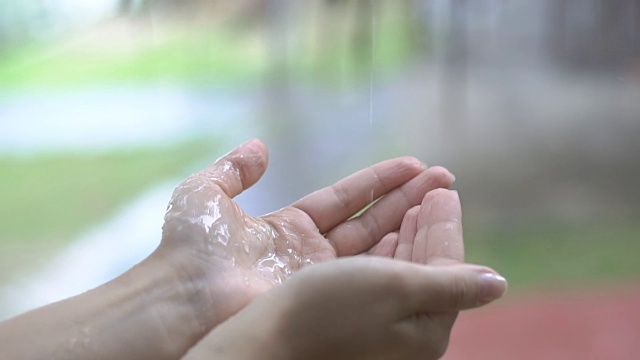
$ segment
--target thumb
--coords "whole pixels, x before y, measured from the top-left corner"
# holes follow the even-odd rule
[[[219,159],[204,170],[201,173],[211,180],[223,190],[226,195],[232,198],[238,195],[243,191],[249,188],[259,180],[266,170],[268,162],[268,151],[264,143],[257,139],[252,139],[239,146]]]
[[[489,303],[501,297],[506,293],[507,287],[506,279],[491,269],[485,267],[464,265],[459,266],[437,267],[420,267],[417,272],[408,276],[405,283],[408,291],[410,307],[409,311],[418,312],[453,312],[478,307]]]

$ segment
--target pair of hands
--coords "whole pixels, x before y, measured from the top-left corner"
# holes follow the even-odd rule
[[[256,218],[247,216],[232,198],[258,181],[268,165],[265,145],[256,139],[237,148],[206,169],[188,178],[176,189],[167,210],[161,245],[147,259],[117,278],[84,294],[37,309],[0,323],[0,359],[152,359],[156,360],[247,359],[433,359],[439,357],[447,346],[449,333],[459,310],[480,306],[501,296],[507,283],[490,269],[464,264],[460,203],[456,192],[447,190],[454,177],[442,167],[425,168],[414,158],[400,158],[382,162],[352,175],[330,187],[318,191],[277,212]],[[379,200],[357,217],[353,217],[375,199]]]
[[[425,169],[419,161],[408,157],[385,161],[356,173],[329,187],[313,193],[279,211],[257,218],[247,216],[232,199],[258,181],[267,167],[267,150],[262,142],[254,140],[240,146],[200,173],[194,174],[176,188],[166,213],[162,243],[151,258],[160,258],[203,294],[194,303],[194,314],[204,338],[187,353],[186,359],[301,358],[367,359],[386,358],[438,358],[446,348],[450,331],[459,310],[480,306],[500,297],[505,290],[506,282],[487,267],[464,265],[460,201],[456,192],[448,190],[455,178],[445,169],[438,167]],[[380,199],[358,217],[353,217],[374,199]]]

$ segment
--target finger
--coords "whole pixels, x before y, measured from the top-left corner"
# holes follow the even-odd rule
[[[503,296],[507,289],[507,283],[504,278],[491,269],[483,267],[466,265],[443,267],[428,267],[410,264],[414,266],[414,271],[403,271],[404,276],[402,281],[405,288],[404,298],[407,299],[405,308],[401,311],[401,315],[409,315],[421,312],[437,313],[442,312],[453,312],[478,307],[489,303]]]
[[[420,208],[419,206],[415,206],[406,213],[402,221],[399,233],[397,249],[394,255],[394,258],[407,261],[411,261],[413,245],[417,230],[417,219]]]
[[[267,167],[268,161],[268,152],[264,143],[257,139],[253,139],[239,146],[227,154],[223,156],[200,173],[220,187],[226,195],[232,198],[236,196],[257,182],[264,173]]]
[[[458,192],[444,189],[437,189],[428,193],[424,198],[417,220],[417,226],[418,230],[415,239],[412,258],[412,262],[435,265],[443,265],[459,263],[464,261],[464,250],[461,207]]]
[[[411,157],[403,157],[382,162],[357,172],[333,185],[317,191],[299,200],[292,205],[308,214],[323,235],[338,224],[348,219],[374,200],[398,187],[419,174],[424,170],[424,166],[416,159]]]
[[[386,235],[376,244],[368,251],[369,255],[392,258],[397,251],[396,249],[398,245],[398,233],[393,232]]]
[[[347,221],[335,227],[325,236],[335,245],[338,256],[344,256],[358,254],[373,246],[386,234],[399,228],[406,212],[414,206],[419,205],[426,193],[431,190],[442,187],[447,188],[453,183],[454,177],[449,171],[441,167],[433,167],[424,171],[398,188],[388,193],[361,215],[356,218]]]

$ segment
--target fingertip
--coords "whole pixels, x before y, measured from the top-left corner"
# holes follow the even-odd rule
[[[241,147],[246,147],[258,152],[265,153],[267,152],[267,147],[263,141],[258,138],[254,138],[247,141],[243,144],[242,143]]]
[[[432,176],[436,179],[437,183],[441,185],[440,187],[445,188],[449,188],[455,181],[455,177],[447,168],[440,166],[434,166],[427,169],[433,174]]]
[[[420,209],[420,205],[416,205],[407,211],[401,222],[398,241],[398,247],[394,257],[401,260],[412,261],[413,249],[415,244],[415,240],[417,229],[417,220]]]
[[[413,187],[412,192],[417,202],[411,205],[417,205],[423,202],[424,198],[427,194],[435,189],[447,189],[451,187],[453,183],[454,177],[446,168],[439,166],[434,166],[426,169],[427,170],[422,171],[420,175],[411,180],[410,184]]]
[[[403,218],[400,226],[400,230],[406,229],[410,229],[413,231],[407,235],[412,241],[415,236],[416,226],[416,222],[420,213],[422,206],[420,205],[416,205],[411,208],[407,210]]]
[[[419,221],[419,227],[425,224],[432,224],[445,221],[455,221],[460,222],[462,215],[461,205],[459,195],[457,191],[444,188],[439,188],[429,191],[424,197],[421,206],[424,212],[418,221]]]
[[[268,165],[268,149],[264,142],[259,139],[255,138],[246,142],[238,147],[238,155],[239,159],[236,165],[241,175],[243,187],[245,189],[256,183],[264,173]]]
[[[260,139],[251,139],[221,157],[201,172],[220,187],[228,196],[232,197],[236,196],[256,183],[264,173],[268,164],[268,153],[266,145]]]
[[[411,208],[406,212],[404,220],[405,219],[407,219],[407,221],[415,221],[417,218],[421,208],[421,205],[416,205]]]
[[[427,168],[426,164],[425,164],[417,158],[412,156],[407,156],[400,159],[403,159],[407,164],[407,165],[416,169],[423,170]]]
[[[376,256],[391,258],[393,257],[396,251],[398,244],[398,232],[393,232],[386,235],[372,248],[371,255]]]
[[[388,160],[382,163],[393,164],[393,176],[397,178],[403,178],[407,181],[415,177],[425,171],[426,167],[427,168],[425,164],[415,157],[409,156],[405,156]]]
[[[467,264],[444,267],[425,266],[412,263],[405,263],[409,266],[413,266],[414,272],[407,268],[403,272],[406,276],[402,277],[401,284],[406,291],[403,296],[407,299],[406,306],[402,311],[406,313],[427,312],[456,312],[481,307],[504,296],[507,290],[507,281],[500,275],[488,267]]]
[[[262,140],[257,138],[253,138],[240,146],[240,148],[244,148],[255,155],[260,157],[262,161],[265,164],[265,168],[268,161],[268,149],[266,145]]]
[[[493,272],[489,272],[483,271],[478,275],[479,283],[478,300],[480,304],[486,304],[502,297],[506,294],[508,287],[508,283],[506,279],[502,276],[497,273]]]
[[[424,206],[434,201],[451,196],[454,192],[455,191],[444,188],[437,188],[428,192],[425,196],[421,205]]]

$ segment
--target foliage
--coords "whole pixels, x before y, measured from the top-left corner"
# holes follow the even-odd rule
[[[165,147],[143,148],[102,153],[67,153],[49,154],[27,159],[4,156],[0,157],[0,196],[3,200],[0,210],[0,246],[16,246],[25,247],[68,242],[81,231],[99,222],[151,186],[165,179],[184,174],[186,167],[204,156],[213,157],[213,146],[203,140]]]
[[[157,81],[181,82],[191,84],[213,84],[221,86],[253,84],[266,78],[270,71],[278,75],[277,50],[270,48],[273,34],[263,29],[239,29],[228,26],[210,26],[168,23],[151,27],[135,23],[123,23],[114,21],[53,41],[32,41],[1,55],[0,60],[0,88],[44,86],[71,86],[110,83],[151,83]],[[416,50],[407,33],[407,26],[398,14],[389,11],[387,16],[378,18],[375,28],[365,29],[369,39],[362,39],[350,33],[311,39],[299,35],[277,34],[279,41],[287,41],[286,68],[299,79],[331,84],[358,81],[368,79],[371,65],[378,78],[403,68]],[[296,25],[293,34],[306,32],[305,25]],[[329,31],[333,23],[323,24],[324,31]],[[318,44],[310,50],[307,42]]]
[[[510,289],[517,291],[534,287],[549,287],[576,288],[595,285],[603,285],[618,281],[637,281],[640,276],[640,262],[637,255],[640,251],[640,226],[638,222],[632,223],[615,223],[587,225],[583,224],[571,226],[567,225],[554,227],[547,225],[543,228],[497,229],[476,230],[471,229],[465,233],[468,261],[475,263],[487,264],[498,269],[509,281]]]
[[[114,39],[112,44],[108,44],[109,38],[101,35],[83,37],[52,43],[30,43],[0,59],[0,87],[9,88],[19,86],[72,86],[98,83],[149,82],[154,80],[192,83],[213,82],[220,84],[234,83],[239,84],[257,79],[266,66],[264,56],[259,46],[250,40],[239,39],[222,31],[210,31],[201,33],[175,30],[162,37],[151,34],[132,34],[136,39]]]

